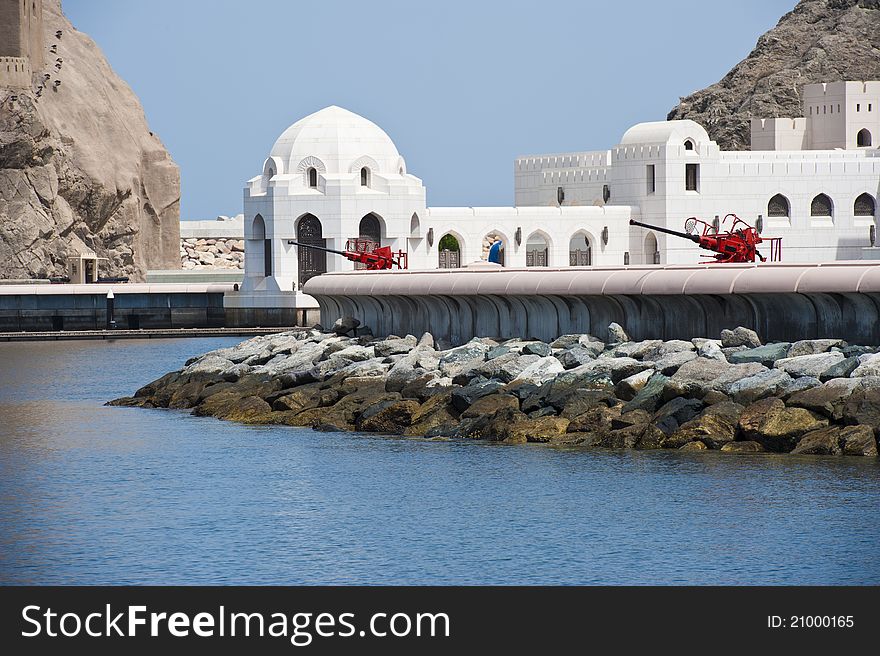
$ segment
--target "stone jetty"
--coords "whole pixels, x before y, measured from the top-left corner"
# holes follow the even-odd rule
[[[354,431],[444,439],[480,439],[512,444],[531,442],[570,446],[647,449],[714,450],[728,454],[775,453],[877,456],[877,435],[880,430],[880,349],[828,338],[764,344],[753,330],[740,327],[710,339],[631,341],[623,327],[611,323],[605,335],[569,334],[548,343],[537,340],[475,338],[459,347],[436,342],[431,334],[375,338],[354,319],[341,319],[328,332],[319,327],[253,338],[238,345],[206,353],[110,405],[186,409],[197,415],[247,423],[310,427],[320,431]]]

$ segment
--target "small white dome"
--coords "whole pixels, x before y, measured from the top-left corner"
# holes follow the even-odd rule
[[[685,140],[690,139],[696,143],[701,143],[710,141],[708,134],[702,126],[694,121],[688,119],[684,120],[663,121],[639,123],[627,130],[621,140],[620,145],[630,145],[646,143],[679,143],[683,144]]]
[[[280,159],[284,165],[284,172],[292,174],[312,166],[327,174],[346,174],[365,165],[384,174],[397,174],[404,165],[397,149],[390,137],[377,125],[357,114],[336,106],[329,106],[299,120],[285,130],[272,147],[270,156]]]

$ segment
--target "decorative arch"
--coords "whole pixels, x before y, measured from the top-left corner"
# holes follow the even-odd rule
[[[358,173],[361,169],[365,167],[372,171],[378,171],[380,167],[379,166],[375,159],[367,155],[364,155],[353,161],[349,168],[349,173]]]
[[[684,141],[684,146],[685,150],[691,151],[695,150],[695,144],[693,140],[689,138]]]
[[[400,175],[405,175],[407,171],[405,161],[402,157],[399,157],[397,166],[399,174]]]
[[[551,245],[551,240],[548,234],[541,230],[536,230],[531,233],[526,241],[526,266],[530,267],[534,266],[543,267],[549,266],[549,253]]]
[[[811,202],[810,215],[813,217],[833,217],[833,204],[831,198],[822,192],[813,198]]]
[[[572,235],[569,241],[569,266],[592,266],[592,249],[594,240],[590,234],[585,230],[580,230]]]
[[[264,277],[272,275],[272,240],[268,238],[264,218],[258,213],[254,218],[251,227],[251,248],[262,253],[262,257],[257,259],[258,265],[256,275]]]
[[[862,193],[854,200],[854,216],[859,217],[875,217],[876,205],[875,199],[870,193]]]
[[[322,174],[326,173],[326,167],[322,161],[316,157],[312,156],[307,156],[300,161],[296,168],[297,172],[302,174],[304,186],[314,188],[318,188],[318,173]]]
[[[265,161],[262,174],[265,180],[270,180],[278,174],[278,167],[276,162],[271,158],[269,158]]]
[[[410,237],[417,238],[421,236],[420,225],[420,221],[417,213],[415,211],[412,215],[410,223]]]
[[[790,202],[783,194],[776,194],[768,201],[767,216],[770,217],[782,217],[786,218],[790,216]]]
[[[265,222],[261,214],[257,214],[252,221],[251,236],[252,239],[259,239],[261,240],[266,238]]]
[[[326,252],[313,249],[305,246],[325,246],[321,222],[315,215],[308,213],[298,218],[295,223],[297,241],[302,245],[297,247],[298,273],[298,279],[300,286],[311,278],[326,272],[327,268],[326,260],[328,256]]]
[[[866,128],[860,129],[857,134],[857,147],[868,147],[872,146],[872,137],[871,132]]]
[[[660,264],[660,255],[658,247],[657,239],[654,233],[649,231],[645,237],[643,245],[643,250],[646,264]]]

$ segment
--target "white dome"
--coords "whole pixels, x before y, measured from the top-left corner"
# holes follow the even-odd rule
[[[662,121],[639,123],[627,130],[621,140],[620,145],[659,143],[682,143],[689,138],[696,143],[701,143],[710,141],[708,134],[702,126],[694,121],[687,119],[683,120]]]
[[[270,155],[283,161],[284,172],[290,174],[303,171],[312,166],[327,174],[347,174],[366,166],[385,174],[396,174],[405,166],[392,140],[380,127],[357,114],[336,106],[329,106],[299,120],[284,131],[273,146]]]

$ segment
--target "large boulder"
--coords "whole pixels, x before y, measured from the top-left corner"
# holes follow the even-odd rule
[[[653,424],[666,436],[671,434],[681,426],[694,418],[700,413],[704,406],[703,402],[697,399],[689,399],[682,397],[676,397],[662,405],[654,414],[652,418]]]
[[[541,356],[528,354],[524,355],[514,352],[510,352],[483,362],[475,361],[477,365],[459,375],[479,375],[489,378],[494,378],[508,383],[518,379],[525,369],[541,360]]]
[[[742,441],[728,442],[721,447],[720,451],[727,453],[742,454],[747,454],[763,452],[767,450],[759,442],[746,440]]]
[[[774,362],[788,356],[789,352],[790,344],[786,342],[778,342],[754,348],[743,350],[733,353],[727,358],[729,362],[733,364],[752,363],[759,363],[771,368]]]
[[[614,388],[614,392],[617,397],[625,401],[629,401],[633,399],[638,392],[643,388],[654,374],[654,370],[647,369],[643,371],[623,379],[616,384]]]
[[[536,355],[542,357],[546,357],[552,354],[552,349],[548,344],[538,341],[530,342],[524,345],[521,350],[521,353],[525,355]]]
[[[564,367],[559,360],[551,356],[543,357],[524,368],[513,380],[529,382],[536,384],[541,384],[556,377],[556,375],[564,371]]]
[[[565,369],[571,369],[586,364],[595,359],[596,355],[595,351],[577,345],[556,354],[556,358],[560,361]]]
[[[685,423],[663,441],[663,448],[679,448],[688,443],[698,440],[716,449],[721,448],[725,443],[735,441],[739,416],[743,409],[740,405],[729,402],[722,402],[709,407],[700,415]]]
[[[610,349],[610,355],[614,357],[627,357],[642,360],[649,353],[657,353],[662,345],[662,340],[645,340],[636,342],[627,342],[619,344]]]
[[[552,416],[547,416],[536,418],[524,418],[502,425],[497,438],[506,443],[545,442],[551,442],[565,439],[569,420],[564,418]]]
[[[443,376],[453,378],[465,371],[479,366],[485,359],[490,347],[484,342],[475,339],[463,345],[440,353],[439,370]]]
[[[687,350],[683,350],[662,355],[654,363],[654,369],[658,372],[668,376],[672,375],[684,364],[698,358],[695,352]]]
[[[725,348],[743,346],[750,348],[758,347],[762,345],[757,333],[753,330],[741,326],[731,330],[726,329],[721,331],[721,346]]]
[[[418,345],[418,339],[412,335],[408,335],[402,338],[389,338],[384,340],[376,341],[373,345],[376,357],[386,357],[397,354],[403,354],[407,353]]]
[[[830,367],[838,363],[844,359],[844,355],[839,352],[832,352],[828,353],[824,353],[805,355],[784,358],[776,361],[774,366],[784,371],[793,377],[811,376],[817,378],[821,375]]]
[[[840,429],[834,425],[809,432],[805,434],[798,440],[797,444],[791,452],[793,454],[830,455],[840,455],[842,451],[840,444]]]
[[[452,405],[460,412],[463,412],[479,399],[490,394],[496,393],[500,389],[504,387],[504,384],[496,380],[490,380],[471,383],[464,387],[453,390],[451,398]]]
[[[844,402],[841,414],[845,423],[851,425],[866,425],[871,427],[876,433],[880,432],[880,388],[873,387],[868,389],[856,388]]]
[[[662,374],[655,373],[643,388],[637,392],[633,399],[624,404],[622,411],[624,413],[639,409],[652,413],[657,409],[663,398],[664,388],[668,378]]]
[[[815,339],[811,340],[801,340],[793,343],[790,348],[788,356],[793,357],[818,354],[827,352],[832,348],[846,346],[846,342],[838,339]]]
[[[515,410],[520,410],[520,402],[518,398],[512,395],[499,393],[495,394],[490,394],[477,399],[466,409],[461,414],[462,418],[467,418],[485,416],[494,414],[500,410],[509,408]]]
[[[823,382],[837,378],[846,378],[852,376],[860,364],[858,357],[850,356],[832,365],[819,375],[819,379]],[[860,375],[868,373],[863,371]]]
[[[757,441],[770,451],[787,452],[792,450],[801,436],[811,431],[826,427],[829,423],[827,419],[806,409],[797,407],[789,408],[779,399],[773,398],[758,401],[745,408],[740,418],[739,427],[745,439]]]
[[[871,353],[858,356],[858,366],[849,374],[853,377],[880,376],[880,354]]]
[[[607,331],[607,344],[618,344],[624,342],[630,342],[631,340],[624,328],[615,322],[609,324]]]
[[[361,324],[360,320],[350,316],[345,316],[337,319],[334,323],[331,329],[336,335],[345,335],[351,333]]]
[[[843,417],[843,411],[844,403],[858,386],[858,379],[838,378],[826,382],[822,385],[798,392],[790,395],[786,402],[788,406],[804,408],[811,411],[819,413],[835,421],[840,421]]]
[[[726,393],[738,403],[746,405],[757,400],[771,396],[777,396],[783,393],[792,382],[792,378],[786,372],[776,369],[766,369],[755,374],[740,379],[727,386]]]
[[[878,457],[878,445],[874,434],[874,430],[869,426],[849,426],[840,430],[839,436],[844,455],[852,455]]]
[[[413,400],[394,400],[377,404],[368,408],[359,415],[355,424],[357,429],[362,431],[392,434],[400,434],[413,423],[413,418],[419,410],[419,403]]]

